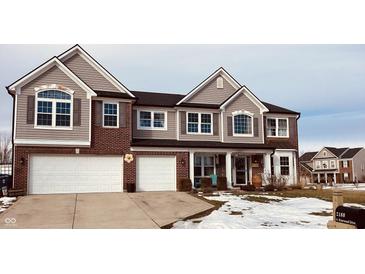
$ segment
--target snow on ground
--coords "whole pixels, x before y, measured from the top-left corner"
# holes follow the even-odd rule
[[[365,191],[365,183],[359,183],[357,186],[357,187],[353,184],[336,184],[336,186],[324,186],[323,189],[339,189],[343,190],[360,191]]]
[[[0,198],[0,213],[4,211],[13,204],[16,200],[16,198],[14,197],[4,197]]]
[[[217,210],[213,211],[210,215],[204,217],[175,223],[173,228],[205,228],[209,229],[222,228],[326,228],[327,223],[333,216],[323,216],[313,215],[309,213],[332,212],[332,203],[318,199],[301,197],[299,198],[285,198],[276,196],[260,195],[241,195],[239,196],[228,193],[220,193],[216,196],[205,197],[206,199],[227,202]],[[261,198],[261,202],[254,201]]]

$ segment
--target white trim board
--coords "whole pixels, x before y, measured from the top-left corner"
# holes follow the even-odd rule
[[[93,97],[91,96],[96,96],[96,93],[76,75],[60,61],[57,57],[54,57],[39,67],[35,70],[24,77],[20,79],[14,83],[9,87],[8,88],[10,91],[15,92],[15,90],[17,94],[21,94],[21,87],[22,87],[28,83],[33,80],[41,74],[47,71],[54,66],[56,66],[64,73],[69,77],[78,85],[84,90],[87,92],[89,98]]]
[[[14,142],[14,144],[19,145],[46,145],[55,145],[60,146],[58,145],[71,146],[90,146],[90,142],[89,141],[85,141],[61,140],[57,140],[37,139],[15,139]]]
[[[76,45],[57,57],[64,62],[66,60],[75,54],[79,54],[84,60],[96,70],[122,93],[126,93],[132,97],[132,99],[136,97],[124,86],[111,74],[102,66],[89,54],[81,47],[78,45]]]
[[[234,79],[226,72],[224,68],[221,67],[214,72],[206,79],[202,82],[190,92],[182,99],[176,104],[179,105],[185,101],[189,99],[198,92],[208,83],[213,79],[219,75],[221,76],[228,82],[236,89],[240,88],[241,87],[240,83],[239,83]]]

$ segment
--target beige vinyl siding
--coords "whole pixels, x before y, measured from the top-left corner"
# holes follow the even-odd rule
[[[223,114],[224,118],[223,120],[224,136],[224,142],[247,143],[263,143],[263,116],[260,112],[259,107],[254,104],[246,95],[242,93],[235,98],[228,106],[227,105]],[[258,124],[259,128],[257,137],[248,137],[228,136],[227,123],[227,117],[232,116],[233,121],[233,117],[232,113],[240,110],[247,111],[254,114],[254,118],[258,118]]]
[[[23,87],[21,90],[21,94],[17,96],[17,106],[16,129],[16,139],[33,139],[56,140],[64,140],[87,141],[89,140],[89,118],[90,100],[86,98],[87,92],[81,89],[78,85],[59,69],[54,67],[49,70]],[[27,98],[31,95],[35,96],[35,92],[34,88],[44,85],[50,85],[52,84],[57,84],[62,85],[74,91],[73,97],[81,99],[81,126],[74,126],[72,130],[39,129],[35,129],[33,124],[27,124]],[[35,111],[37,111],[37,107],[35,105]]]
[[[176,112],[174,109],[168,108],[156,108],[147,107],[143,108],[134,108],[133,111],[133,138],[137,138],[160,139],[176,139],[176,134],[177,130],[176,128],[177,124],[176,117]],[[137,122],[138,124],[137,118],[138,120],[137,110],[146,111],[156,111],[167,112],[167,130],[143,130],[137,129]]]
[[[331,158],[336,157],[334,154],[325,148],[323,148],[318,154],[315,158],[315,159],[318,158]],[[325,156],[325,151],[328,154],[326,155]],[[337,158],[333,158],[335,159]]]
[[[181,126],[180,129],[179,135],[180,140],[199,141],[217,141],[217,142],[221,141],[221,130],[220,123],[221,125],[220,119],[221,119],[219,114],[219,124],[218,131],[219,135],[215,135],[211,134],[212,135],[206,134],[187,134],[189,133],[183,134],[181,132]],[[219,111],[217,110],[205,109],[189,108],[185,108],[180,110],[180,115],[179,113],[180,120],[180,124],[181,122],[182,111],[186,112],[186,113],[190,112],[203,113],[219,113]],[[212,123],[212,131],[213,133],[214,126]],[[187,127],[187,118],[186,120],[186,127]],[[187,132],[187,128],[186,128],[186,132]]]
[[[233,94],[236,90],[223,76],[223,89],[218,89],[217,86],[217,78],[221,76],[217,76],[217,77],[210,81],[208,84],[195,94],[188,100],[185,102],[191,103],[220,104]]]
[[[69,68],[81,79],[94,90],[105,91],[111,91],[118,92],[118,89],[108,80],[94,68],[85,60],[78,54],[75,54],[63,63]]]
[[[354,179],[355,177],[360,181],[365,183],[365,149],[361,149],[354,157],[353,159],[353,163]],[[362,169],[363,167],[364,169]]]

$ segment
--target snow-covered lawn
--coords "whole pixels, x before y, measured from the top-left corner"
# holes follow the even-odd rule
[[[204,217],[175,223],[173,228],[253,228],[326,228],[327,222],[332,218],[331,214],[332,210],[332,203],[318,199],[301,197],[297,198],[285,198],[276,196],[262,195],[235,195],[228,193],[216,193],[216,196],[211,196],[205,197],[206,199],[227,202],[217,210],[213,211],[210,215]]]
[[[338,185],[331,187],[333,186],[326,186],[322,188],[324,189],[339,189],[343,190],[360,191],[365,191],[365,183],[359,183],[357,187],[353,184],[336,184]]]
[[[4,211],[13,204],[16,200],[16,198],[14,197],[4,197],[0,198],[0,213]]]

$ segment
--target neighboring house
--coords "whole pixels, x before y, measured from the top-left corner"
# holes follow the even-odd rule
[[[311,182],[318,183],[329,183],[331,184],[361,181],[365,181],[365,148],[343,148],[325,147],[317,152],[308,152],[302,155],[299,159],[301,167],[301,177],[311,176]]]
[[[195,186],[199,186],[200,179],[211,175],[226,176],[229,188],[249,184],[261,186],[267,175],[273,174],[286,178],[289,184],[296,184],[298,175],[298,140],[297,123],[300,113],[260,101],[246,86],[240,85],[223,67],[217,70],[186,95],[130,91],[77,44],[62,54],[51,59],[7,87],[14,103],[13,141],[14,145],[14,176],[13,187],[30,194],[89,192],[119,192],[125,190],[128,184],[136,184],[137,191],[175,191],[177,178],[191,178]]]

